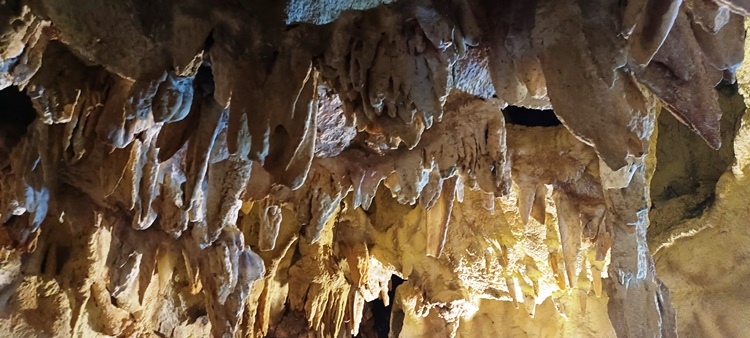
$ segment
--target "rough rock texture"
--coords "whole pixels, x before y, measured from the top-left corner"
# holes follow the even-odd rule
[[[748,214],[747,202],[748,184],[748,115],[743,113],[747,103],[736,91],[724,90],[726,99],[720,101],[731,118],[726,121],[726,125],[734,125],[734,130],[726,135],[726,139],[734,146],[716,158],[728,158],[728,161],[701,161],[693,170],[700,173],[691,177],[702,177],[701,184],[680,184],[684,186],[695,186],[695,191],[684,190],[669,195],[662,207],[654,209],[661,214],[663,220],[673,219],[669,227],[660,226],[653,241],[654,246],[660,249],[655,254],[656,269],[671,291],[675,309],[677,313],[678,334],[688,337],[724,336],[747,336],[747,328],[741,324],[749,313],[747,294],[744,289],[747,285],[747,277],[750,273],[744,263],[748,254],[749,233],[744,225]],[[747,98],[750,81],[747,64],[743,64],[738,72],[739,92]],[[668,166],[666,176],[676,178],[687,176],[680,167]],[[750,52],[750,44],[745,43],[745,52]]]
[[[5,336],[323,337],[579,336],[606,337],[741,336],[749,334],[741,323],[750,310],[743,297],[747,270],[740,267],[746,256],[744,175],[748,154],[747,118],[734,81],[748,95],[744,18],[750,11],[745,1],[719,0],[534,0],[264,1],[14,0],[0,3],[0,333]],[[552,109],[553,123],[538,121],[536,109]]]

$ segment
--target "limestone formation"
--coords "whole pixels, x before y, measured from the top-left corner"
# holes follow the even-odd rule
[[[742,94],[748,95],[745,34],[750,2],[738,0],[474,0],[196,1],[11,0],[0,3],[0,330],[1,336],[234,337],[485,337],[489,336],[602,337],[744,336],[750,331],[739,323],[750,307],[744,287],[748,269],[742,268],[750,238],[742,224],[746,218],[744,174],[750,154]]]

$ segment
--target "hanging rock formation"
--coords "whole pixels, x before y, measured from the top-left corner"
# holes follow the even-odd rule
[[[708,218],[740,208],[732,194],[744,189],[747,131],[727,122],[745,111],[725,102],[747,88],[744,16],[750,16],[750,4],[737,0],[501,0],[171,1],[13,0],[0,3],[0,332],[8,337],[67,336],[365,337],[564,336],[671,337],[698,329],[689,322],[694,314],[704,335],[747,335],[747,329],[720,322],[718,302],[705,301],[709,313],[690,305],[697,292],[720,292],[731,287],[703,279],[683,262],[700,243],[680,244],[680,237],[696,241],[723,222]],[[678,162],[661,164],[660,147],[683,143],[708,154],[734,149],[726,160],[736,162],[719,185],[683,194],[679,203],[651,192],[677,163],[700,168],[675,154]],[[715,201],[703,215],[668,213],[716,186]],[[657,132],[671,115],[682,124]],[[716,287],[702,291],[680,281],[687,274],[692,284]],[[747,236],[734,239],[733,246],[746,248]],[[683,127],[696,133],[666,133]],[[650,229],[650,209],[654,215],[656,230]],[[744,314],[750,307],[734,304]]]

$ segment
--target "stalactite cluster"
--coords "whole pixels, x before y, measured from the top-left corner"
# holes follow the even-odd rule
[[[0,88],[28,96],[36,118],[23,120],[16,106],[0,115],[0,331],[19,336],[161,336],[274,337],[374,335],[374,300],[390,306],[391,336],[471,336],[472,318],[482,318],[492,300],[511,304],[533,318],[538,311],[566,316],[590,306],[600,311],[590,335],[675,337],[677,326],[668,288],[657,277],[647,238],[650,182],[655,169],[656,117],[668,112],[717,150],[721,145],[721,108],[715,87],[719,82],[734,83],[744,55],[744,16],[750,15],[750,5],[740,0],[521,0],[271,1],[12,0],[0,5]],[[506,119],[502,111],[510,106],[553,110],[560,126],[525,126]],[[393,275],[406,281],[393,294]]]

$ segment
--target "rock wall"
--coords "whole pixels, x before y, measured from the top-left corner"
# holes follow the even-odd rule
[[[746,285],[749,272],[744,263],[748,254],[747,245],[750,241],[745,224],[749,211],[746,203],[748,190],[747,176],[748,168],[748,115],[744,114],[747,99],[743,102],[741,95],[747,98],[749,81],[747,63],[744,63],[738,72],[739,92],[728,90],[728,97],[722,104],[736,130],[726,136],[734,147],[722,151],[733,154],[714,177],[709,202],[697,209],[694,202],[705,199],[706,194],[699,191],[674,198],[666,208],[665,216],[676,210],[701,210],[673,217],[671,231],[665,231],[659,236],[654,236],[655,260],[657,271],[671,291],[673,302],[677,314],[678,334],[687,337],[728,336],[739,337],[747,334],[747,328],[742,323],[748,314]],[[694,165],[702,171],[716,164],[699,161]],[[747,43],[744,51],[750,51]]]

